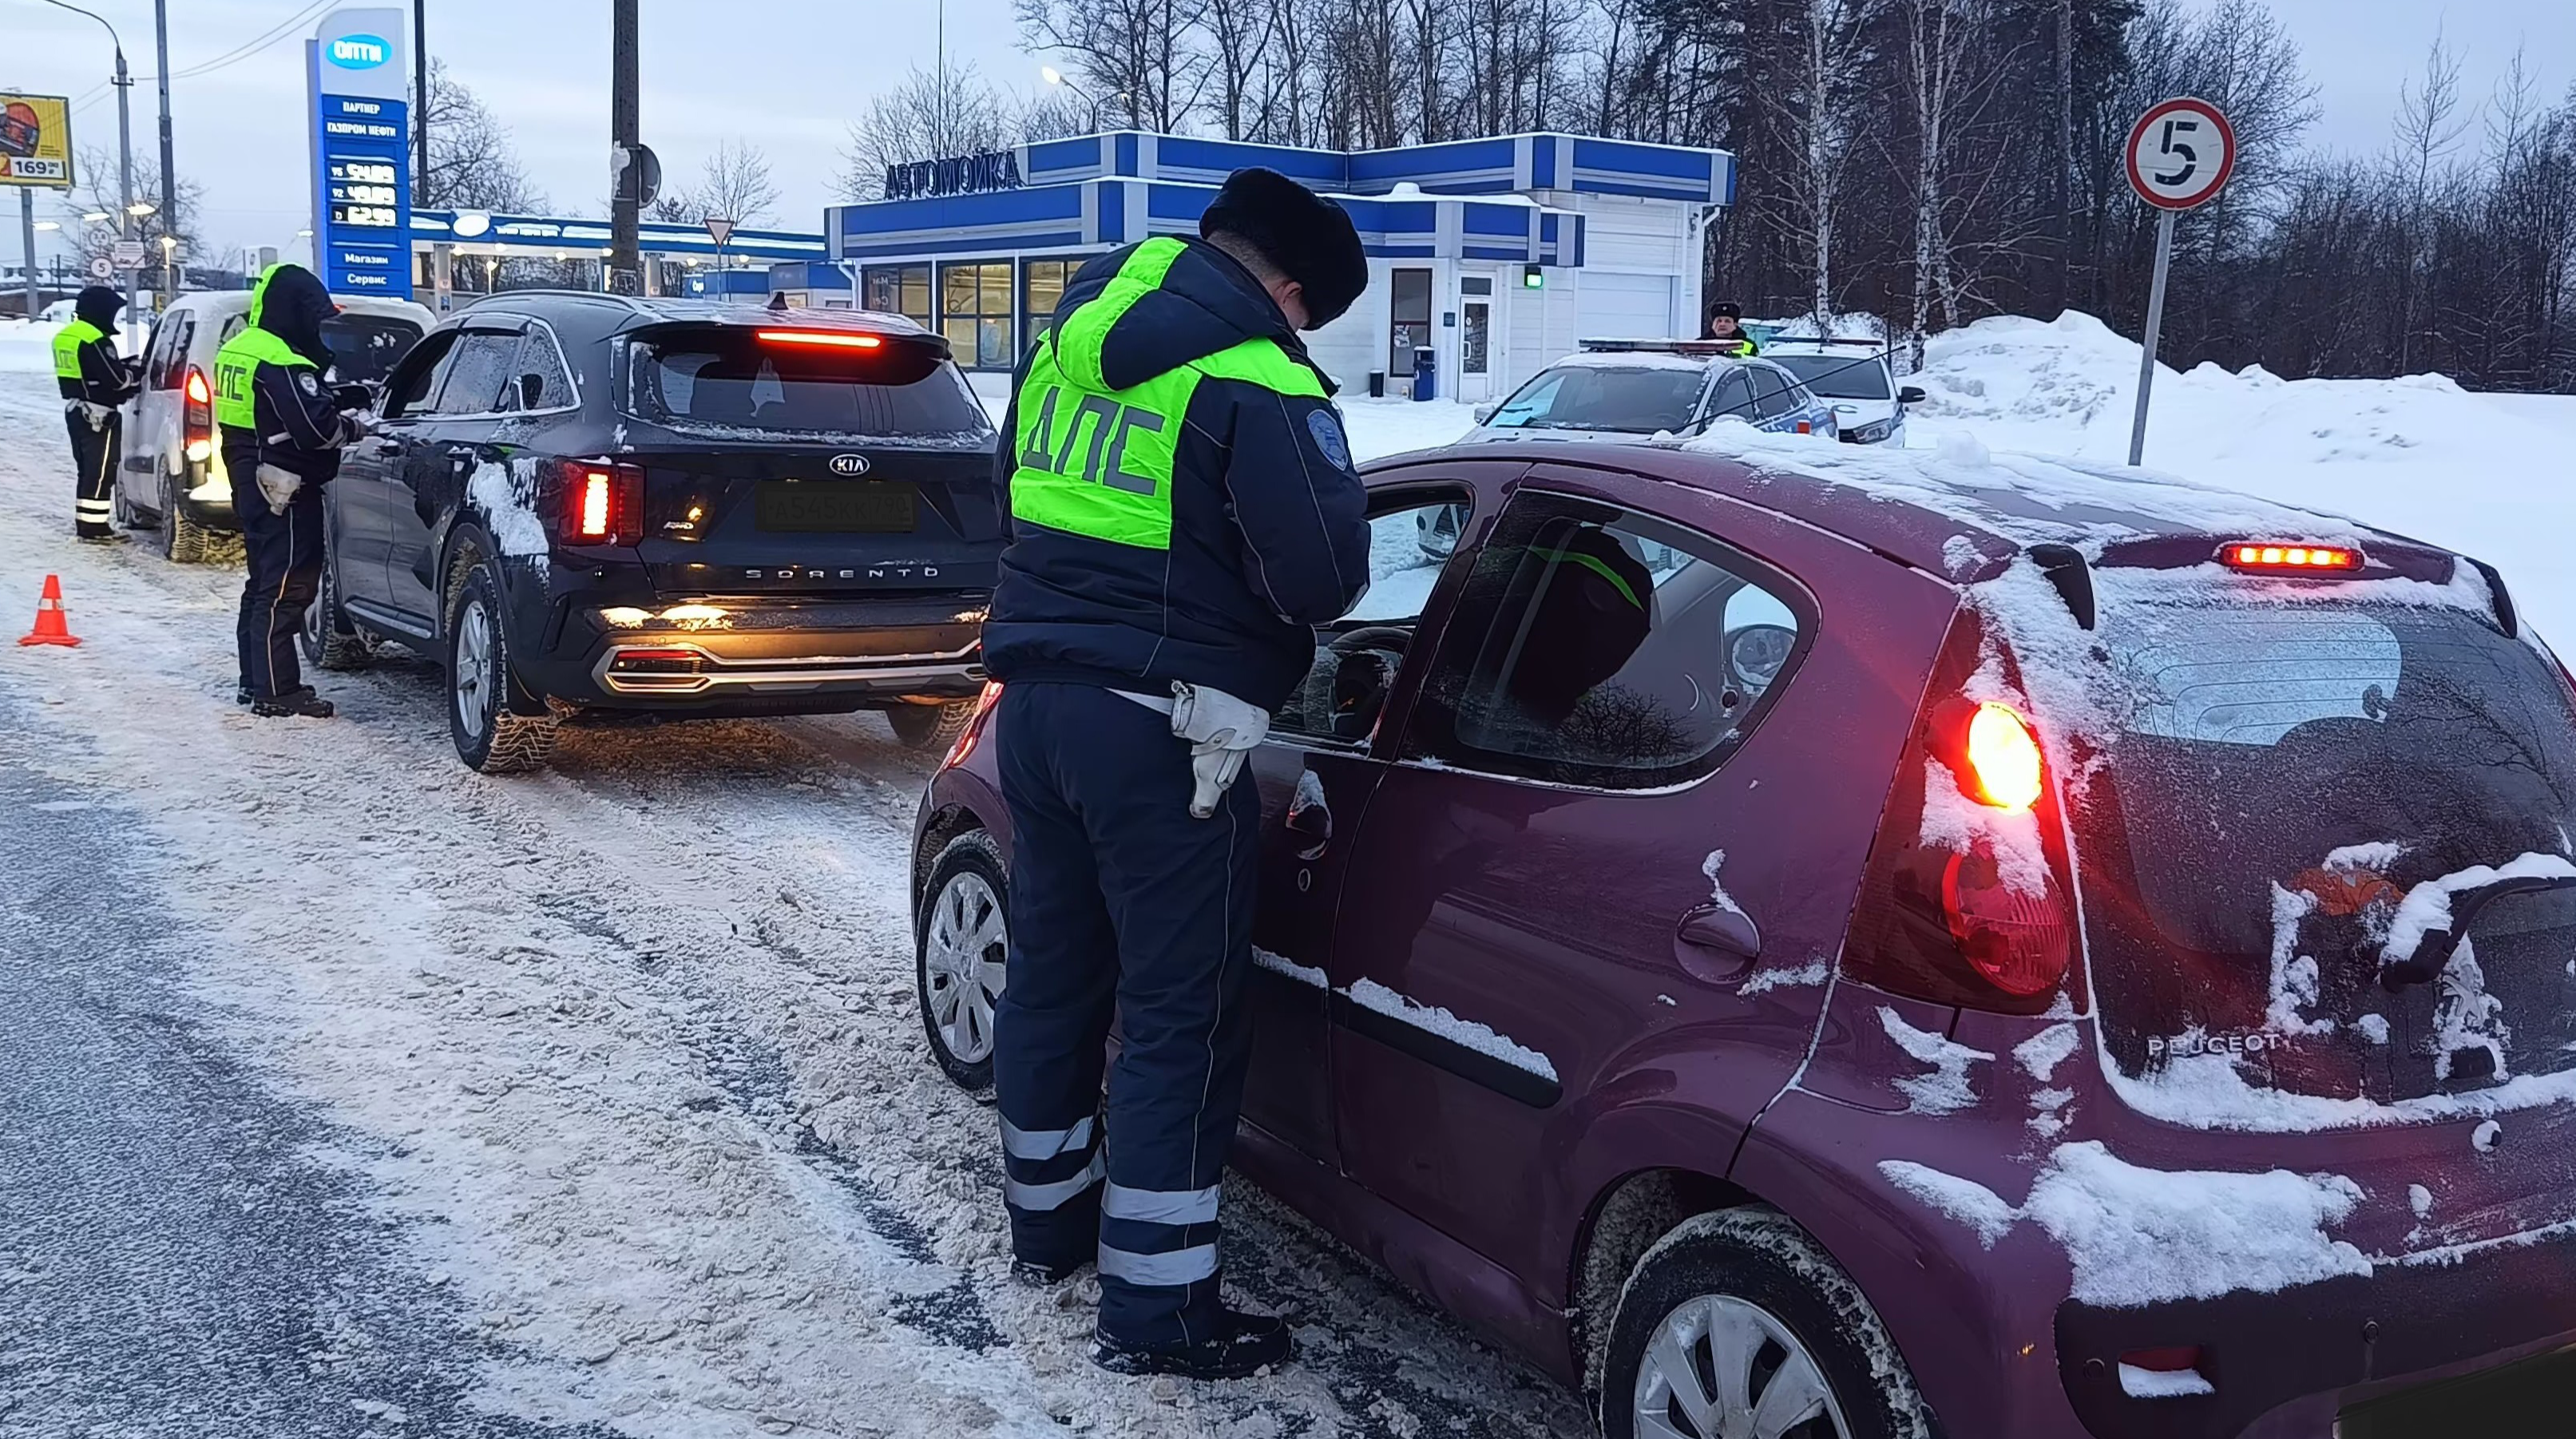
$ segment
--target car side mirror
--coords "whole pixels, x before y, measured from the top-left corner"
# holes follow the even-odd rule
[[[544,392],[544,382],[541,374],[527,373],[519,376],[517,381],[518,409],[522,411],[533,411],[537,409]]]
[[[1910,385],[1899,388],[1897,399],[1902,404],[1917,404],[1925,402],[1927,397],[1925,391],[1919,387]]]
[[[1479,406],[1473,411],[1475,422],[1481,425],[1490,421],[1499,408],[1499,402],[1490,402]]]

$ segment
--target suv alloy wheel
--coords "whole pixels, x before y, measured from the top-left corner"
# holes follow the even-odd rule
[[[460,551],[453,569],[446,607],[446,666],[450,689],[448,716],[452,741],[460,758],[470,767],[488,775],[540,770],[549,762],[557,737],[557,719],[526,693],[512,669],[507,638],[501,617],[501,592],[490,563],[470,546]]]

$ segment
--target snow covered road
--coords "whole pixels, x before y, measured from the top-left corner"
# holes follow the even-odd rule
[[[490,781],[454,762],[433,667],[406,657],[321,682],[342,710],[331,723],[253,721],[230,702],[237,570],[170,567],[143,543],[108,552],[71,544],[61,416],[45,376],[0,373],[0,598],[26,608],[46,572],[63,576],[78,651],[0,648],[0,722],[15,739],[0,786],[13,892],[0,1000],[53,1046],[0,1071],[1,1160],[40,1177],[0,1192],[18,1234],[49,1196],[117,1215],[90,1248],[132,1253],[168,1286],[116,1315],[77,1323],[66,1256],[0,1253],[0,1429],[37,1434],[277,1432],[710,1435],[1574,1434],[1586,1431],[1577,1400],[1472,1340],[1246,1186],[1231,1213],[1227,1270],[1252,1300],[1296,1315],[1307,1360],[1283,1376],[1215,1389],[1103,1378],[1087,1365],[1088,1294],[1031,1292],[1008,1281],[990,1114],[926,1064],[913,1000],[905,847],[925,761],[898,748],[875,717],[568,732],[554,774]],[[208,1325],[249,1409],[203,1408],[184,1377]],[[230,1223],[199,1190],[228,1182],[260,1222]],[[168,1365],[170,1382],[122,1383],[108,1365]],[[166,1091],[182,1072],[211,1074],[192,1110]],[[255,1299],[261,1325],[216,1319]]]

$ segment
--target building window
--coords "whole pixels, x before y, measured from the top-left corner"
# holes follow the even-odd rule
[[[975,368],[1009,369],[1017,359],[1012,345],[1013,327],[1012,264],[1008,260],[942,265],[940,283],[941,328],[959,364]]]
[[[928,329],[933,323],[929,265],[915,265],[867,267],[863,270],[864,308],[875,312],[901,315]]]
[[[1390,273],[1389,376],[1396,377],[1410,376],[1414,372],[1416,346],[1431,346],[1432,272],[1427,269],[1397,268]]]
[[[1027,260],[1022,263],[1023,342],[1031,346],[1043,334],[1062,298],[1065,287],[1084,262],[1079,260]]]

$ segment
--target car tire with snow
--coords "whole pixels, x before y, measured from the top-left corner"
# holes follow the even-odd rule
[[[902,704],[890,707],[885,712],[889,724],[898,740],[907,748],[918,751],[942,749],[953,743],[972,721],[976,708],[976,700],[966,699],[929,704]]]
[[[162,474],[160,539],[163,556],[173,563],[186,564],[209,563],[221,557],[219,537],[190,514],[181,499],[181,486],[177,477],[164,470]]]
[[[1784,1215],[1766,1208],[1742,1207],[1694,1216],[1672,1229],[1641,1258],[1623,1288],[1609,1328],[1600,1399],[1600,1423],[1606,1439],[1685,1435],[1759,1435],[1766,1439],[1931,1439],[1935,1424],[1877,1313],[1855,1284],[1812,1237]],[[1728,1395],[1741,1392],[1743,1409],[1729,1416],[1724,1410]]]
[[[349,622],[340,603],[336,548],[330,537],[330,525],[323,526],[324,553],[314,601],[308,606],[299,638],[299,647],[306,662],[325,671],[347,671],[363,667],[372,656],[372,645]]]
[[[514,672],[502,611],[501,590],[489,562],[470,546],[461,550],[452,568],[445,607],[445,655],[449,689],[448,720],[456,753],[469,767],[488,775],[540,770],[549,762],[558,734],[558,719],[541,697],[529,691]]]
[[[1007,943],[1008,880],[992,839],[980,830],[953,839],[934,860],[917,922],[917,995],[934,1062],[958,1085],[980,1091],[992,1085],[993,1015],[1003,988]]]

